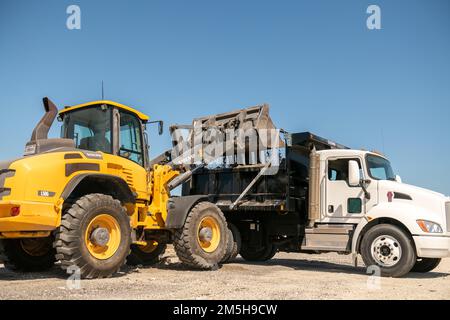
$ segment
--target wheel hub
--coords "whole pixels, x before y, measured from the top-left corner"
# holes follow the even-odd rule
[[[93,230],[90,238],[91,242],[98,246],[105,246],[109,241],[110,240],[110,236],[108,231],[106,228],[98,227]]]
[[[221,237],[220,228],[219,222],[215,218],[211,216],[205,216],[200,222],[198,226],[197,233],[197,239],[200,246],[202,250],[208,253],[214,252],[219,246]]]
[[[91,220],[85,231],[85,244],[89,252],[93,257],[102,260],[110,259],[116,252],[119,249],[121,241],[121,229],[117,220],[111,214],[99,214]]]
[[[397,264],[400,260],[402,253],[402,251],[399,243],[394,237],[385,235],[386,236],[381,236],[377,238],[372,242],[371,249],[373,259],[380,265],[383,266],[391,267]]]
[[[199,232],[199,237],[201,241],[206,242],[210,242],[212,239],[212,229],[208,227],[203,227]]]
[[[391,250],[389,246],[387,246],[383,245],[380,249],[380,253],[384,256],[389,256],[391,252]]]

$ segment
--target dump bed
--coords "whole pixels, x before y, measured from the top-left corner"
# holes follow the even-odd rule
[[[229,167],[203,168],[194,173],[191,180],[183,185],[182,195],[207,195],[210,201],[217,204],[224,211],[302,211],[306,210],[306,205],[308,192],[309,164],[309,154],[313,147],[319,150],[339,148],[348,148],[341,145],[308,132],[284,135],[285,147],[280,150],[281,161],[275,175],[258,175],[264,165],[238,165]],[[254,183],[246,193],[246,188],[253,182]],[[238,200],[236,207],[232,205]]]

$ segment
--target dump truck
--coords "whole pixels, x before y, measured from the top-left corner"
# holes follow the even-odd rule
[[[203,167],[193,173],[191,179],[183,184],[182,195],[186,197],[203,196],[202,201],[213,203],[222,210],[232,232],[233,258],[239,253],[246,261],[265,261],[271,259],[278,251],[317,254],[331,252],[351,255],[356,267],[357,259],[361,255],[366,266],[375,266],[382,276],[401,277],[412,271],[425,272],[433,270],[444,257],[450,256],[450,198],[438,193],[403,183],[399,176],[395,174],[388,159],[380,153],[353,149],[308,132],[291,133],[280,131],[283,142],[280,149],[280,160],[273,174],[262,174],[268,167],[264,162],[258,161],[229,164],[225,159],[219,164]],[[251,150],[246,149],[244,159],[251,159]],[[207,117],[194,120],[206,123]]]
[[[184,197],[171,197],[171,190],[189,180],[194,170],[203,166],[173,162],[169,151],[153,159],[149,159],[149,144],[146,125],[151,123],[148,116],[131,107],[112,101],[102,100],[66,107],[59,111],[51,99],[43,98],[45,113],[34,129],[23,156],[13,160],[0,162],[0,247],[5,266],[18,270],[26,271],[45,270],[57,263],[64,269],[77,270],[83,278],[109,277],[119,270],[124,263],[145,265],[157,263],[168,243],[173,243],[177,254],[181,261],[190,267],[202,269],[214,269],[230,255],[230,233],[223,212],[214,204],[196,196]],[[225,125],[230,124],[237,128],[265,122],[260,107],[247,112],[222,116]],[[61,123],[61,138],[48,138],[48,132],[56,117]],[[189,150],[191,154],[199,150]]]

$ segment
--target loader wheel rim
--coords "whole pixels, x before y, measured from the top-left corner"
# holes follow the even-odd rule
[[[156,249],[158,246],[158,242],[154,241],[148,241],[146,245],[142,245],[138,246],[139,250],[145,253],[151,253],[156,250]]]
[[[86,230],[85,237],[85,244],[90,254],[94,257],[100,260],[105,260],[111,258],[119,248],[121,240],[121,232],[119,224],[115,218],[108,214],[101,214],[94,217],[89,224]]]
[[[197,234],[198,242],[203,251],[210,253],[215,251],[219,245],[221,236],[220,231],[220,226],[218,222],[215,218],[209,216],[202,219],[199,224]]]

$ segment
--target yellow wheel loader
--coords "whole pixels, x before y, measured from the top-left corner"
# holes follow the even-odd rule
[[[58,112],[57,107],[47,98],[43,98],[45,114],[33,131],[31,139],[26,145],[24,156],[18,159],[0,162],[0,245],[5,266],[24,271],[45,270],[58,261],[63,269],[73,266],[78,267],[83,278],[107,277],[113,275],[126,262],[133,264],[151,264],[157,262],[168,243],[173,243],[178,256],[183,263],[195,268],[214,270],[226,254],[229,244],[227,223],[221,210],[204,196],[171,197],[170,190],[188,180],[191,174],[186,168],[174,165],[166,153],[152,161],[148,157],[148,141],[145,130],[149,117],[130,107],[111,101],[97,101],[65,108]],[[46,136],[56,116],[61,123],[61,138],[51,139]],[[236,123],[239,114],[234,114],[229,117]]]

